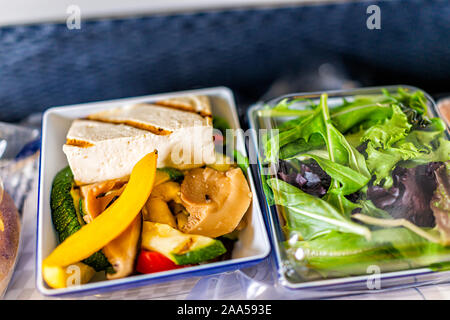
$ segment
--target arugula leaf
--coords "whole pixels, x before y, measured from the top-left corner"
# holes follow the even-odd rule
[[[344,155],[342,164],[348,165],[352,169],[370,179],[371,175],[367,167],[365,157],[358,151],[357,151],[355,147],[351,145],[343,135],[334,127],[330,125],[329,129],[330,133],[336,143],[334,144],[340,150],[337,152],[343,153]]]
[[[289,209],[288,213],[285,218],[287,223],[288,228],[299,231],[305,239],[311,239],[318,235],[334,230],[358,234],[370,239],[370,232],[368,228],[353,222],[342,215],[331,205],[325,201],[317,197],[310,195],[291,185],[279,179],[273,178],[266,182],[272,190],[274,195],[274,200],[277,205],[283,206]],[[312,227],[308,230],[305,230],[304,226],[309,223]]]
[[[300,144],[308,150],[313,147],[308,145],[308,140],[303,137],[303,129],[301,128],[307,127],[310,122],[314,119],[314,114],[318,112],[316,110],[315,113],[311,114],[308,116],[301,119],[300,123],[295,127],[291,129],[278,132],[279,130],[278,128],[274,130],[269,130],[263,138],[263,142],[265,154],[266,161],[272,162],[276,162],[279,156],[279,152],[282,147],[288,144],[292,141],[304,140],[304,144],[300,141]]]
[[[413,232],[418,235],[431,242],[440,243],[439,238],[434,230],[429,230],[425,228],[418,227],[409,221],[405,219],[385,219],[377,218],[369,216],[362,214],[354,214],[352,217],[357,220],[368,224],[387,228],[398,227],[403,227]]]
[[[280,159],[284,159],[284,160],[292,158],[302,153],[321,148],[326,145],[320,134],[314,134],[310,136],[309,142],[304,139],[300,138],[285,145],[280,148]]]
[[[341,186],[331,191],[336,192],[341,194],[346,195],[353,193],[359,190],[369,182],[370,178],[366,175],[360,173],[347,166],[336,163],[322,157],[311,154],[307,154],[304,156],[308,156],[315,160],[319,165],[330,177],[339,182]]]
[[[258,116],[263,117],[280,117],[299,116],[303,116],[308,115],[312,113],[311,108],[314,105],[312,104],[305,109],[295,109],[291,108],[292,105],[300,101],[304,101],[306,99],[297,99],[289,100],[287,97],[278,103],[275,107],[271,107],[267,105],[266,107],[258,111]]]
[[[372,231],[372,238],[368,240],[358,235],[333,231],[327,234],[309,241],[299,241],[295,243],[285,243],[291,261],[298,264],[306,265],[311,268],[320,270],[322,274],[330,276],[345,276],[359,274],[366,274],[368,266],[375,264],[381,268],[383,272],[401,270],[406,268],[426,266],[435,263],[440,263],[445,259],[449,259],[450,249],[428,241],[422,237],[405,228],[390,228]],[[303,258],[298,261],[297,257]]]
[[[275,204],[275,202],[273,198],[273,194],[272,190],[267,183],[267,180],[271,178],[269,175],[266,175],[262,174],[261,176],[261,180],[262,188],[267,200],[268,205],[271,206]]]
[[[360,208],[360,205],[349,200],[341,193],[338,192],[331,188],[328,192],[323,198],[326,201],[336,208],[342,215],[349,219],[351,219],[351,215],[352,211],[358,208]]]
[[[331,119],[337,130],[344,134],[358,132],[362,128],[366,129],[378,124],[383,121],[392,117],[393,113],[392,104],[397,105],[407,118],[407,123],[411,124],[413,129],[429,127],[432,122],[426,115],[427,111],[426,99],[423,92],[419,91],[411,93],[404,89],[400,88],[396,93],[391,93],[383,89],[383,95],[365,96],[358,96],[351,102],[344,101],[342,105],[334,108],[330,111]],[[278,116],[298,115],[298,118],[286,122],[278,126],[279,134],[279,149],[288,144],[292,143],[286,152],[287,157],[291,157],[295,154],[294,142],[302,138],[302,132],[315,112],[316,107],[312,105],[310,109],[302,110],[294,110],[289,108],[290,105],[283,101],[274,108],[267,111],[274,110],[273,114],[267,114],[274,117]],[[309,150],[305,150],[304,146],[300,149],[298,153],[311,150],[316,146],[311,145]],[[267,155],[267,160],[272,161],[277,158]],[[270,150],[269,146],[265,146],[267,150]],[[299,143],[305,145],[305,141]],[[287,159],[282,157],[280,153],[281,159]],[[289,114],[283,113],[284,112],[289,112]],[[271,143],[269,139],[267,143]]]
[[[355,171],[369,178],[370,174],[366,166],[364,156],[359,153],[334,126],[332,123],[327,103],[327,95],[323,94],[321,97],[319,106],[316,110],[316,113],[309,118],[307,125],[303,129],[301,138],[308,142],[315,137],[321,136],[326,145],[330,161],[343,165],[347,165]]]
[[[317,128],[321,124],[317,116],[321,113],[321,108],[316,106],[313,110],[297,110],[302,112],[299,118],[288,121],[277,127],[279,134],[274,134],[265,142],[266,160],[274,162],[277,156],[272,151],[274,150],[273,146],[277,144],[281,159],[286,159],[302,152],[311,150],[319,146],[325,145],[325,141],[315,140],[310,144],[310,139],[305,139],[311,126]],[[382,120],[388,117],[392,114],[392,110],[387,102],[380,103],[387,98],[379,94],[379,96],[358,98],[353,102],[349,103],[345,102],[342,106],[335,108],[331,111],[331,115],[332,123],[336,125],[337,131],[344,132],[369,120],[374,123]],[[287,107],[280,102],[280,106],[274,109],[283,110]],[[288,144],[287,148],[281,155],[281,150]],[[295,148],[296,144],[299,146],[297,154]]]
[[[325,172],[327,172],[332,178],[331,184],[325,199],[331,204],[338,209],[343,216],[350,217],[351,211],[359,206],[351,202],[344,196],[362,188],[370,179],[370,174],[367,168],[364,157],[354,147],[350,145],[342,134],[333,125],[330,117],[327,102],[327,95],[322,94],[319,107],[321,112],[314,122],[316,126],[311,125],[305,133],[313,130],[321,134],[326,143],[328,154],[328,159],[322,158],[313,154],[308,155],[316,160]]]
[[[346,276],[351,275],[366,274],[368,266],[375,264],[379,266],[391,261],[399,256],[397,250],[386,241],[378,241],[368,240],[361,236],[355,234],[332,231],[332,232],[309,241],[299,241],[293,244],[286,242],[288,256],[293,265],[306,266],[320,272],[324,277]],[[371,232],[378,240],[380,237],[379,230]]]
[[[343,104],[342,106],[335,108],[331,111],[331,117],[336,128],[341,132],[345,133],[349,130],[366,122],[371,120],[372,124],[392,116],[392,109],[390,108],[389,99],[382,95],[377,96],[369,97],[358,97],[351,103]]]
[[[392,219],[392,216],[387,212],[375,206],[371,200],[359,200],[358,203],[360,204],[361,208],[361,213],[371,217],[385,219]]]

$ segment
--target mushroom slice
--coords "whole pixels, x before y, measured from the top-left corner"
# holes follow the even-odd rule
[[[236,229],[251,203],[252,195],[245,177],[239,167],[222,172],[207,167],[193,169],[187,172],[181,186],[181,200],[186,209],[189,214],[187,221],[183,226],[181,231],[186,233],[197,234],[214,238],[231,232]]]

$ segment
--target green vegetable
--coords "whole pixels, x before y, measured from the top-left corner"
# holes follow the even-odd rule
[[[179,182],[183,180],[184,179],[184,175],[183,172],[175,168],[169,167],[166,167],[162,168],[158,168],[157,170],[165,173],[168,175],[170,180],[173,181]]]
[[[407,90],[408,89],[399,88],[396,93],[392,94],[386,90],[382,90],[384,95],[391,100],[391,102],[400,106],[402,110],[406,115],[410,124],[412,124],[414,129],[423,128],[429,126],[431,122],[427,115],[427,99],[422,91],[416,91],[412,93]]]
[[[227,251],[221,241],[205,236],[183,233],[173,228],[166,224],[156,223],[144,220],[142,232],[142,247],[147,250],[159,252],[164,255],[178,265],[194,264],[216,258]]]
[[[361,139],[364,142],[368,142],[374,148],[381,148],[386,149],[392,146],[396,142],[400,140],[406,136],[412,126],[408,122],[406,115],[402,112],[399,106],[393,104],[392,108],[394,113],[390,119],[386,119],[383,123],[373,126],[367,129],[365,133]]]
[[[396,93],[391,93],[383,89],[383,94],[371,96],[356,96],[353,101],[349,102],[344,100],[343,104],[332,109],[330,113],[332,122],[339,131],[344,134],[359,132],[378,124],[383,121],[392,117],[393,113],[392,105],[396,105],[405,115],[409,124],[411,124],[412,129],[422,129],[430,126],[435,121],[441,121],[430,119],[426,116],[427,110],[426,99],[422,91],[411,92],[400,88]],[[264,109],[264,116],[278,117],[279,116],[293,116],[298,115],[298,118],[286,122],[278,126],[279,134],[272,134],[270,139],[265,143],[266,156],[266,160],[273,162],[278,154],[274,155],[271,151],[271,145],[278,145],[276,149],[279,154],[280,159],[287,159],[294,156],[299,153],[308,151],[321,146],[316,143],[307,145],[309,141],[301,141],[301,132],[306,120],[310,118],[317,106],[311,105],[307,110],[292,110],[289,106],[298,100],[290,102],[283,100],[277,107],[270,109]],[[273,140],[278,139],[278,144]],[[298,146],[298,152],[294,146]],[[269,112],[273,109],[273,113]]]
[[[348,195],[359,190],[369,182],[369,177],[349,167],[329,160],[315,155],[305,154],[315,160],[319,165],[330,177],[336,181],[338,181],[340,186],[332,189],[331,192],[338,193],[344,195]]]
[[[316,160],[323,170],[329,174],[332,179],[330,188],[325,199],[335,207],[343,216],[350,217],[350,212],[358,206],[345,198],[345,196],[362,188],[370,179],[370,174],[366,166],[364,156],[359,153],[354,147],[350,145],[342,134],[333,126],[330,116],[327,103],[327,95],[322,95],[320,101],[318,111],[304,130],[304,135],[305,139],[309,139],[309,135],[316,134],[320,134],[325,142],[328,153],[328,160],[319,156],[309,154],[307,155]]]
[[[217,116],[213,116],[213,127],[221,131],[224,136],[225,134],[227,129],[231,129],[231,127],[226,119],[222,117]]]
[[[245,175],[249,167],[249,159],[237,150],[235,148],[233,151],[233,155],[236,162],[243,172],[244,172]]]
[[[440,243],[440,241],[435,230],[427,230],[426,228],[422,228],[415,225],[409,221],[405,219],[394,219],[390,218],[386,219],[378,218],[373,217],[362,214],[353,214],[352,218],[370,225],[372,225],[389,228],[392,227],[403,227],[413,232],[427,240],[436,243]]]
[[[268,205],[271,206],[275,204],[274,197],[272,190],[268,184],[267,185],[267,181],[271,178],[269,175],[261,174],[261,182],[263,191],[267,200]]]
[[[300,138],[281,147],[279,151],[279,155],[280,159],[288,159],[299,155],[300,154],[323,147],[325,144],[323,138],[318,134],[312,134],[308,142],[304,138]]]
[[[416,154],[416,148],[411,144],[406,143],[398,147],[392,147],[395,143],[403,139],[407,136],[411,126],[408,122],[406,115],[402,111],[398,105],[392,105],[393,113],[391,118],[386,120],[382,123],[367,129],[361,140],[367,143],[367,165],[371,173],[376,176],[375,184],[379,184],[383,179],[387,179],[384,185],[388,189],[392,184],[391,172],[399,161],[413,158]]]
[[[355,127],[363,125],[367,126],[366,122],[376,123],[390,117],[393,114],[387,98],[379,94],[379,96],[369,97],[356,97],[354,101],[350,103],[345,103],[341,106],[333,109],[331,113],[331,117],[336,128],[341,132],[345,133]]]
[[[296,264],[304,265],[315,270],[319,270],[327,276],[342,276],[356,274],[364,274],[368,265],[374,264],[374,260],[378,266],[386,261],[393,260],[397,251],[393,248],[386,248],[387,241],[379,242],[379,231],[373,231],[373,236],[371,241],[355,234],[332,231],[324,236],[308,241],[299,241],[292,245],[285,243],[291,260]]]
[[[263,109],[258,111],[258,116],[263,117],[283,117],[296,116],[300,117],[308,115],[312,113],[310,109],[316,107],[312,103],[304,109],[294,109],[290,107],[300,101],[304,101],[304,99],[294,99],[290,101],[287,99],[283,99],[274,107],[267,106]],[[295,125],[295,123],[289,123],[289,121],[281,125],[286,128],[292,124]]]
[[[361,213],[367,216],[384,219],[392,219],[392,216],[387,212],[386,211],[376,207],[371,200],[361,200],[357,202],[360,204],[361,209]]]
[[[60,242],[62,242],[68,237],[79,230],[84,223],[80,213],[77,212],[76,205],[79,206],[79,201],[75,204],[72,192],[74,184],[73,177],[70,167],[67,167],[58,172],[53,181],[50,198],[50,204],[53,224],[59,237]],[[95,253],[83,261],[86,264],[98,271],[105,270],[108,272],[112,272],[112,267],[102,252],[100,251]]]
[[[220,237],[219,236],[219,240],[221,240],[221,238],[227,239],[233,241],[237,241],[239,239],[239,235],[240,231],[239,230],[235,230],[231,232]]]
[[[370,238],[370,230],[366,227],[353,222],[349,219],[345,217],[327,202],[317,197],[310,195],[291,185],[279,179],[273,178],[267,181],[274,194],[274,200],[276,204],[287,208],[289,213],[284,216],[287,222],[287,227],[292,230],[298,231],[304,239],[311,239],[334,230],[362,235],[367,238]]]
[[[292,163],[314,161],[331,177],[330,187],[322,198],[311,195],[277,178],[262,177],[264,189],[270,200],[281,207],[286,232],[297,236],[284,243],[289,259],[300,274],[308,267],[326,276],[336,276],[367,273],[366,267],[377,263],[385,271],[432,265],[447,267],[450,262],[450,248],[444,247],[450,243],[450,228],[443,225],[450,217],[450,180],[449,176],[450,142],[446,136],[446,127],[441,119],[427,117],[427,101],[423,92],[400,89],[395,93],[384,91],[382,95],[356,98],[330,110],[327,103],[327,95],[321,95],[319,104],[304,110],[293,110],[289,101],[282,101],[273,114],[265,113],[273,117],[298,116],[270,130],[263,142],[266,161],[277,163],[279,157]],[[366,191],[372,184],[390,188],[393,184],[392,172],[397,166],[412,167],[434,161],[447,162],[445,178],[440,172],[439,185],[431,203],[438,226],[432,229],[420,227],[405,219],[395,219],[386,211],[376,207],[373,202],[367,199]],[[348,200],[358,196],[356,203]],[[362,154],[355,148],[364,147]],[[300,178],[305,176],[299,169]]]
[[[314,106],[314,110],[304,110],[301,116],[296,119],[291,120],[277,127],[279,134],[272,133],[267,140],[265,144],[266,156],[266,160],[273,162],[278,155],[278,150],[280,159],[286,159],[296,155],[325,145],[325,141],[316,137],[311,137],[311,140],[304,140],[304,131],[314,116],[321,111],[319,106]],[[345,133],[351,129],[362,126],[368,121],[376,123],[392,115],[392,110],[386,100],[391,100],[381,95],[374,97],[364,97],[356,98],[354,102],[349,103],[345,103],[341,106],[331,110],[331,120],[338,130]]]
[[[397,114],[396,119],[387,120],[383,125],[376,126],[375,130],[368,130],[362,139],[368,143],[366,151],[367,155],[367,166],[372,174],[376,176],[374,184],[379,184],[384,180],[383,186],[387,188],[391,187],[393,182],[391,174],[398,163],[409,167],[434,161],[447,161],[450,157],[450,141],[444,138],[445,132],[439,121],[433,121],[434,126],[425,131],[421,130],[414,130],[407,135],[407,131],[410,126],[407,122],[406,116],[396,107],[394,107],[394,115]],[[404,132],[397,128],[403,128]]]
[[[295,263],[319,270],[327,276],[344,276],[360,274],[366,274],[368,266],[376,264],[384,271],[391,271],[417,267],[421,267],[440,262],[445,258],[449,259],[450,249],[437,244],[431,243],[407,229],[401,228],[389,228],[372,231],[372,236],[370,240],[355,234],[343,233],[334,231],[310,241],[300,241],[293,244],[285,243],[291,260]],[[301,255],[296,251],[301,248]]]
[[[213,116],[212,122],[213,128],[217,129],[221,132],[223,139],[223,145],[226,145],[226,131],[230,129],[231,129],[231,127],[226,119],[218,116]]]

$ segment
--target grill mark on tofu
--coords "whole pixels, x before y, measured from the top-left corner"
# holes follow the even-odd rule
[[[91,143],[86,141],[74,139],[67,139],[66,142],[67,145],[79,147],[84,148],[86,148],[94,146],[95,145]]]
[[[163,135],[161,136],[169,135],[173,132],[162,128],[149,125],[130,120],[120,120],[104,119],[88,116],[86,119],[93,121],[101,122],[105,123],[118,124],[128,125],[128,126],[143,130],[145,130],[157,135]]]
[[[209,112],[203,111],[196,111],[192,106],[182,102],[166,100],[160,100],[153,103],[156,105],[169,108],[176,109],[180,110],[197,114],[205,118],[207,117],[211,117],[213,115]]]

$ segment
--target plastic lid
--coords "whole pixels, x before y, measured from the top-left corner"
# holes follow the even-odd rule
[[[250,125],[259,134],[255,135],[261,181],[268,209],[281,283],[292,288],[347,284],[359,281],[366,286],[368,279],[412,275],[446,269],[450,266],[450,230],[446,223],[450,214],[450,144],[445,124],[437,115],[434,101],[424,92],[416,88],[405,86],[392,86],[341,91],[292,94],[254,105],[249,111]]]

